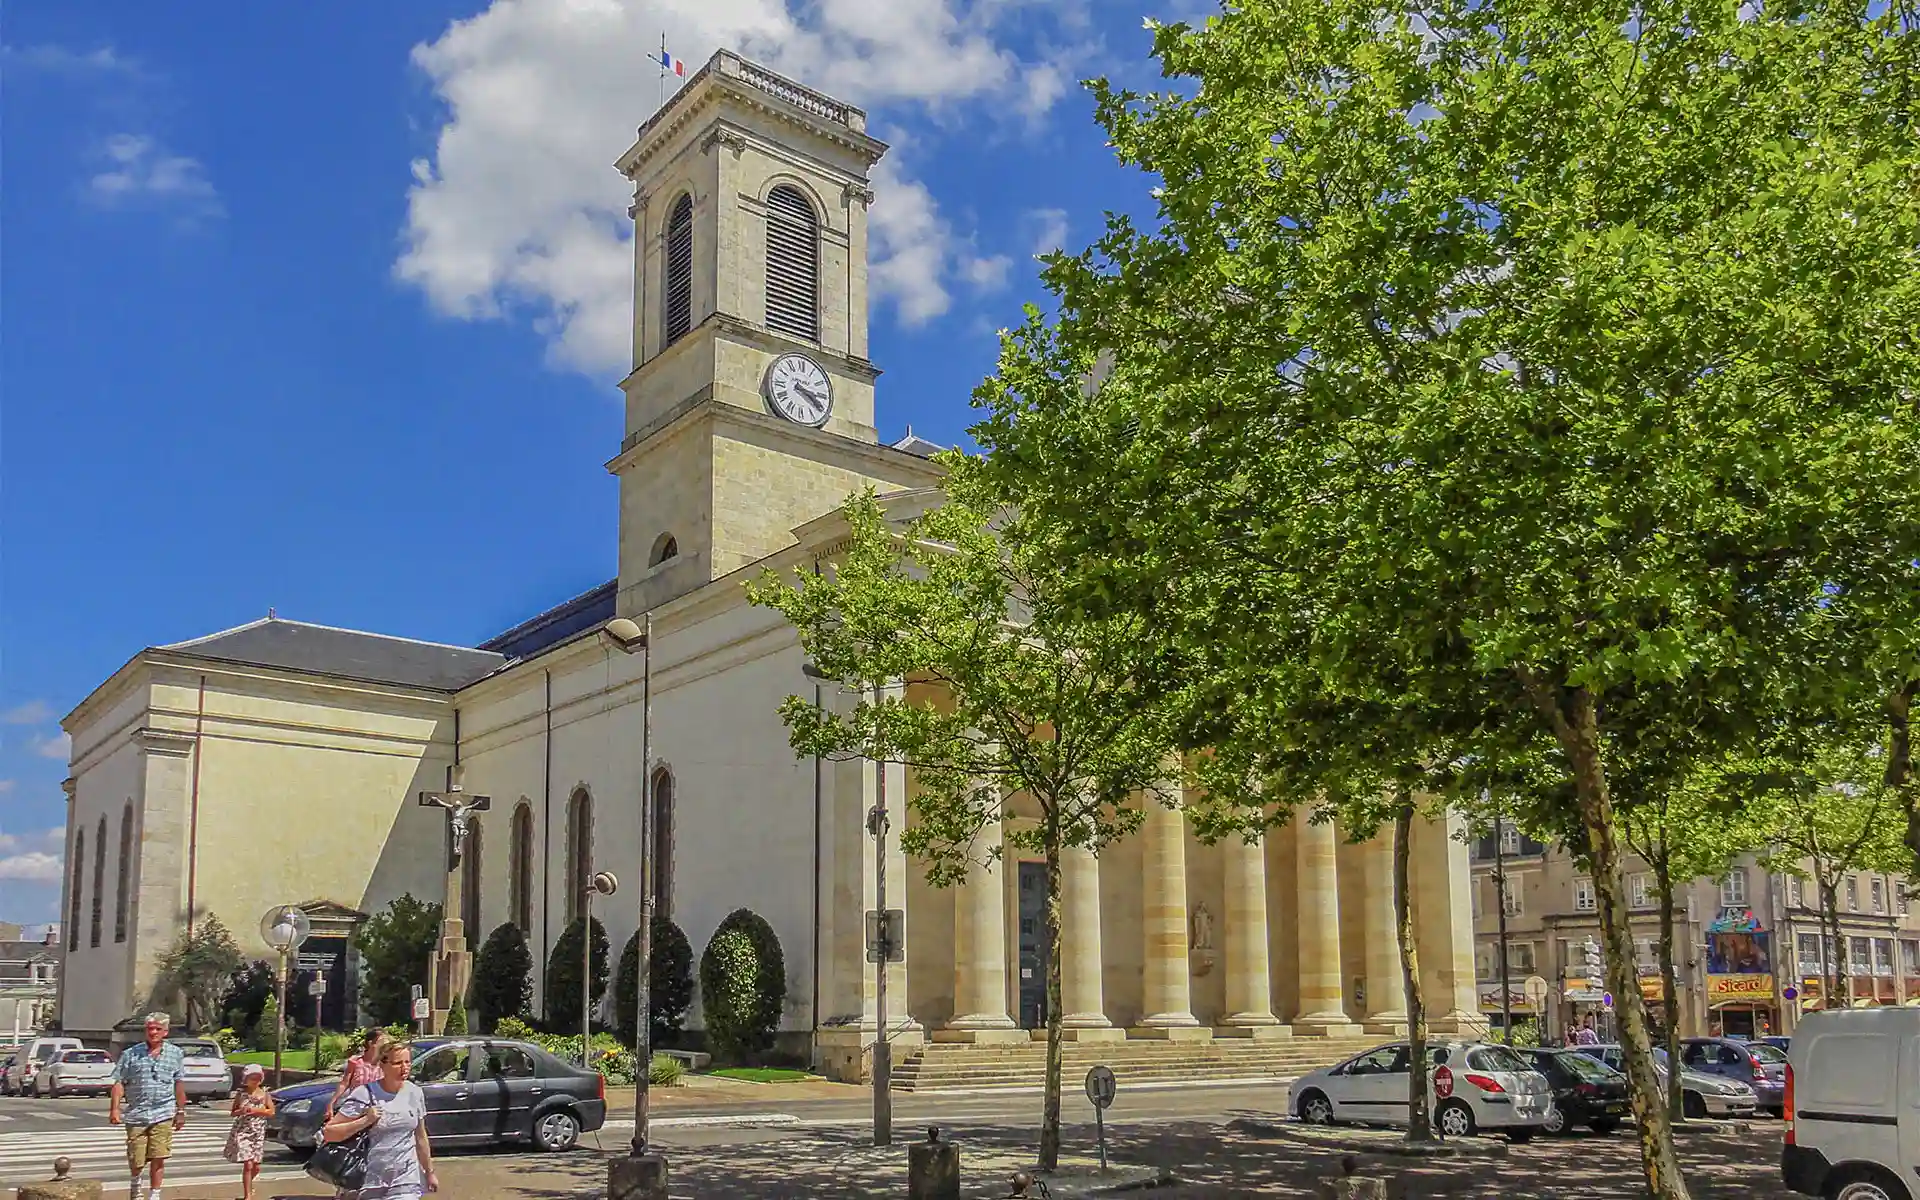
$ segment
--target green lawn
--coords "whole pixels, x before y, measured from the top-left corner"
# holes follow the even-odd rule
[[[309,1048],[296,1050],[290,1049],[283,1052],[282,1065],[287,1070],[310,1071],[313,1064],[313,1051]],[[273,1065],[273,1052],[269,1051],[239,1051],[226,1056],[228,1063],[237,1065],[258,1064],[270,1069]]]
[[[714,1070],[708,1073],[716,1076],[757,1083],[798,1082],[818,1078],[805,1070],[773,1068],[729,1067]]]

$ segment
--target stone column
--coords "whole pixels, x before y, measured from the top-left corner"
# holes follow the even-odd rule
[[[1478,1009],[1471,900],[1472,877],[1467,845],[1460,836],[1465,820],[1452,814],[1437,820],[1415,820],[1411,850],[1416,919],[1416,936],[1431,1030],[1442,1033],[1484,1034],[1488,1024]]]
[[[1019,1028],[1008,1012],[1005,898],[998,852],[1003,842],[1002,824],[996,820],[977,835],[970,852],[971,862],[966,880],[955,891],[955,1014],[946,1027],[933,1033],[934,1040],[946,1042],[1022,1042],[1030,1040],[1029,1032]]]
[[[1299,1011],[1291,1025],[1296,1036],[1340,1036],[1360,1032],[1345,1014],[1340,932],[1336,829],[1331,822],[1311,823],[1304,814],[1296,822],[1299,967]]]
[[[1191,1011],[1188,913],[1186,892],[1184,815],[1149,796],[1143,826],[1142,884],[1144,945],[1143,1015],[1130,1033],[1134,1037],[1179,1040],[1207,1040],[1212,1032],[1200,1025]]]
[[[1104,1002],[1099,863],[1096,855],[1089,849],[1068,847],[1062,850],[1062,952],[1061,973],[1063,1037],[1069,1040],[1092,1041],[1124,1039],[1124,1031],[1114,1028],[1104,1011]]]
[[[1409,1024],[1404,983],[1400,967],[1396,912],[1393,897],[1393,834],[1390,826],[1362,847],[1362,858],[1365,864],[1364,901],[1366,1012],[1364,1027],[1366,1032],[1395,1037],[1408,1036]]]
[[[1224,930],[1226,1014],[1214,1028],[1215,1036],[1266,1039],[1286,1037],[1292,1032],[1272,1013],[1264,839],[1249,842],[1235,835],[1221,842],[1225,895]]]

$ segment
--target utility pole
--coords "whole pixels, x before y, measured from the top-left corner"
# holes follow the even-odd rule
[[[889,918],[886,875],[888,822],[886,784],[888,764],[884,758],[876,761],[876,802],[869,815],[868,828],[875,840],[875,882],[880,946],[875,958],[876,1035],[873,1050],[873,1141],[876,1146],[890,1146],[892,1113],[890,1096],[891,1054],[887,1023],[887,976],[894,949],[893,940],[895,934]],[[875,685],[875,702],[881,702],[881,686]]]

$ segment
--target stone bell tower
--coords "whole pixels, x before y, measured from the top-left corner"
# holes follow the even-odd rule
[[[874,413],[875,366],[868,360],[867,234],[868,172],[887,147],[866,134],[864,112],[721,50],[648,121],[616,167],[634,183],[635,275],[632,372],[621,384],[626,397],[625,439],[607,468],[621,480],[619,613],[638,614],[789,545],[793,527],[831,510],[864,485],[909,486],[929,481],[928,464],[877,443]]]

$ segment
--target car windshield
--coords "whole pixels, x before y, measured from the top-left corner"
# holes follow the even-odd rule
[[[67,1051],[62,1057],[62,1061],[66,1063],[102,1063],[109,1062],[110,1058],[105,1052],[96,1050]]]
[[[179,1048],[183,1056],[198,1057],[221,1057],[221,1051],[216,1043],[209,1041],[187,1040],[177,1040],[173,1043]]]
[[[1478,1046],[1470,1052],[1467,1060],[1470,1067],[1479,1070],[1507,1072],[1524,1072],[1533,1069],[1522,1056],[1508,1046]]]
[[[1788,1056],[1775,1046],[1767,1043],[1753,1043],[1748,1047],[1753,1056],[1766,1064],[1776,1064],[1783,1063],[1788,1060]]]
[[[1574,1052],[1563,1052],[1554,1056],[1556,1061],[1566,1070],[1583,1080],[1590,1082],[1602,1083],[1617,1081],[1619,1074],[1603,1063],[1587,1055]]]

